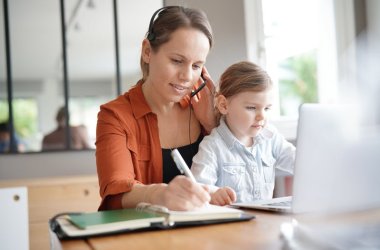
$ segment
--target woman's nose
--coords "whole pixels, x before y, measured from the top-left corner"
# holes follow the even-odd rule
[[[192,80],[192,68],[187,67],[183,67],[181,70],[180,74],[180,78],[182,81],[189,82]]]

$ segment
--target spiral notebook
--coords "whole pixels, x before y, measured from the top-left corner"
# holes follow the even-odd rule
[[[136,209],[131,208],[129,209],[114,210],[86,213],[66,213],[57,215],[50,220],[50,226],[53,232],[55,232],[60,239],[81,238],[102,235],[114,234],[126,232],[142,230],[163,229],[176,227],[201,225],[250,220],[255,217],[238,209],[211,205],[204,206],[203,208],[191,211],[173,211],[169,210],[165,207],[143,203],[139,203]]]

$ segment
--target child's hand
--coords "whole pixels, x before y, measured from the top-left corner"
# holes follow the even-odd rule
[[[226,186],[226,187],[219,188],[218,190],[211,194],[211,199],[210,203],[216,205],[224,206],[225,205],[229,205],[236,201],[236,195],[235,191],[231,188]]]

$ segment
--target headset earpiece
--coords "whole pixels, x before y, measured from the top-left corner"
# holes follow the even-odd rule
[[[154,39],[156,38],[153,30],[153,26],[155,18],[159,13],[160,12],[168,7],[162,7],[155,11],[151,18],[149,26],[148,31],[147,39],[150,41],[156,40]]]
[[[161,12],[167,9],[175,7],[181,7],[179,6],[164,6],[166,7],[159,8],[159,9],[155,11],[150,20],[148,31],[147,38],[150,41],[152,41],[156,39],[156,36],[153,29],[154,21],[157,15]]]
[[[153,32],[149,32],[147,36],[147,38],[150,42],[151,41],[155,40],[155,34]]]

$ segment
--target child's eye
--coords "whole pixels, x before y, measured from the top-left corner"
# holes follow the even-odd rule
[[[193,65],[193,69],[196,70],[200,69],[202,67],[198,65]]]
[[[252,106],[247,106],[246,109],[249,110],[256,110],[256,107]]]
[[[263,110],[267,111],[271,110],[271,107],[267,107]]]

